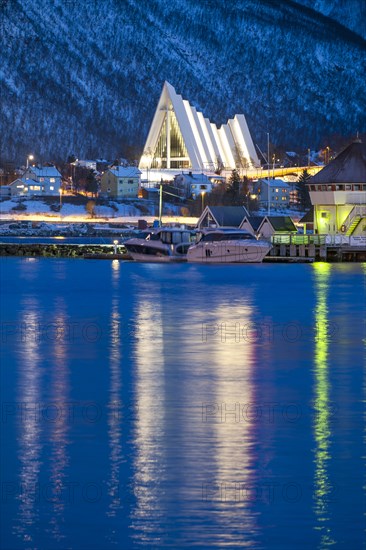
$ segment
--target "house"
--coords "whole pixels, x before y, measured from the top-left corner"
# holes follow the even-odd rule
[[[270,198],[270,208],[278,210],[279,209],[288,208],[290,203],[290,194],[292,187],[287,183],[278,179],[259,179],[258,181],[253,183],[252,198],[257,198],[260,207],[264,207],[268,208],[268,195]]]
[[[366,235],[366,144],[357,139],[347,147],[319,172],[307,181],[311,201],[314,208],[314,232],[320,234],[340,234],[356,236]]]
[[[206,206],[201,215],[197,223],[197,228],[210,227],[218,227],[222,226],[235,227],[240,227],[241,223],[246,216],[248,217],[248,213],[244,206]]]
[[[173,185],[177,187],[183,191],[183,195],[187,198],[191,197],[194,199],[203,194],[211,192],[217,182],[213,177],[209,177],[207,174],[201,173],[194,173],[190,172],[183,172],[180,174],[175,175]],[[215,175],[215,179],[219,177]],[[222,181],[225,178],[221,178]]]
[[[44,195],[44,185],[32,179],[22,177],[15,180],[8,186],[10,189],[10,193],[11,197],[20,196],[28,196]]]
[[[121,165],[116,167],[113,167],[104,172],[101,178],[101,193],[112,198],[134,198],[138,196],[141,182],[141,171],[137,168],[133,166],[122,167]]]
[[[273,234],[279,235],[283,234],[287,235],[291,233],[295,234],[297,233],[297,229],[289,216],[265,216],[259,226],[257,232],[257,234],[266,239],[269,239]]]
[[[56,195],[58,196],[60,192],[62,180],[61,174],[55,166],[29,166],[21,179],[26,180],[28,188],[29,194]]]

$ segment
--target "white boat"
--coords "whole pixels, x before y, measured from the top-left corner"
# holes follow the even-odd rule
[[[212,263],[244,263],[261,262],[272,247],[267,241],[259,240],[246,230],[236,228],[224,227],[201,229],[197,236],[197,242],[190,247],[187,254],[187,262]]]
[[[164,227],[162,228],[152,229],[143,231],[135,237],[129,239],[123,243],[132,259],[138,261],[158,262],[187,261],[187,252],[190,246],[195,240],[195,232],[186,229],[171,227]]]

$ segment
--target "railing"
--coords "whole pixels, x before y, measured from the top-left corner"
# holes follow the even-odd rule
[[[338,246],[359,246],[366,247],[366,236],[360,235],[355,237],[343,235],[316,235],[280,234],[271,235],[271,243],[274,244],[301,245],[308,245],[312,244],[315,245]]]
[[[357,216],[360,217],[365,217],[366,215],[366,206],[357,205],[353,207],[353,208],[346,219],[344,220],[343,225],[345,225],[346,229],[348,230],[348,229],[352,223],[353,219]]]
[[[307,235],[289,234],[276,234],[271,236],[271,240],[272,244],[297,244],[295,245],[304,244],[310,244],[325,245],[326,235],[315,235],[311,234]]]

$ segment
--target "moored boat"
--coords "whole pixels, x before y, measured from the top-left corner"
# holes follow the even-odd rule
[[[259,240],[246,230],[228,227],[218,227],[201,229],[197,236],[197,242],[190,247],[187,254],[187,262],[208,263],[248,263],[261,262],[272,247],[267,241]]]
[[[143,231],[135,237],[129,239],[123,243],[131,257],[137,261],[162,262],[187,261],[187,252],[189,248],[194,241],[195,237],[195,232],[187,229],[172,227],[162,227],[160,228]]]

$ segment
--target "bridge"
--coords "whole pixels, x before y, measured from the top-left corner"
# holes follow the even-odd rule
[[[291,167],[276,167],[268,169],[263,167],[255,169],[241,170],[239,171],[241,176],[244,175],[250,179],[268,178],[272,179],[276,177],[281,177],[285,176],[292,175],[299,177],[305,169],[312,176],[319,172],[325,166],[321,165],[322,166],[313,166]],[[229,178],[231,171],[229,172],[225,172],[225,176]]]

